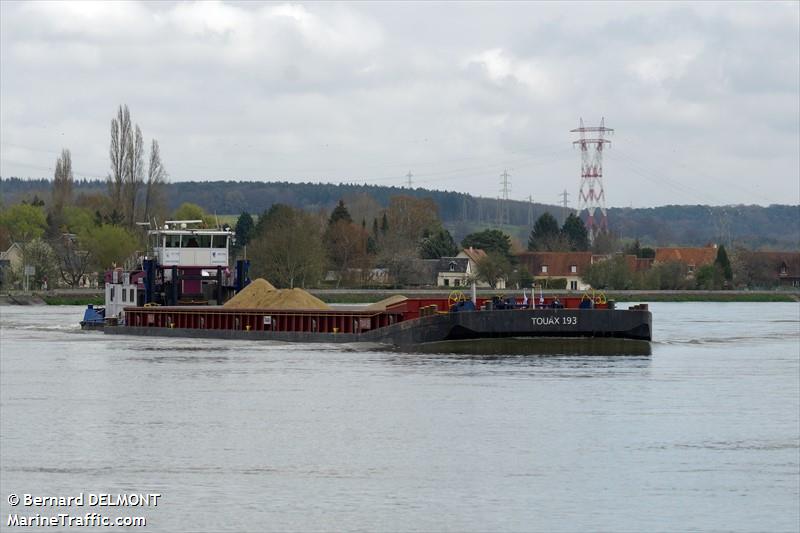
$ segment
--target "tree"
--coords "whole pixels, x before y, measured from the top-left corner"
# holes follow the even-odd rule
[[[639,287],[643,289],[670,290],[686,289],[689,285],[687,278],[687,267],[685,263],[677,261],[670,261],[665,263],[655,264],[644,275]]]
[[[441,227],[439,230],[432,232],[426,230],[420,248],[420,256],[424,259],[437,259],[441,257],[453,257],[458,253],[458,249],[449,231]]]
[[[4,226],[8,231],[12,242],[25,242],[42,237],[47,229],[47,218],[44,209],[38,206],[23,204],[17,204],[12,206],[8,209],[0,213],[0,225]]]
[[[57,260],[52,248],[48,243],[38,237],[20,246],[22,249],[22,269],[26,266],[33,266],[35,269],[35,273],[32,279],[33,286],[41,286],[45,280],[52,284],[57,274]],[[24,272],[17,273],[18,279],[23,279]]]
[[[531,287],[535,284],[535,279],[528,269],[523,266],[521,266],[512,272],[512,279],[517,289]]]
[[[132,233],[123,227],[106,224],[91,229],[84,235],[77,236],[91,257],[91,265],[94,270],[100,272],[115,265],[121,266],[137,250],[137,239]]]
[[[528,250],[533,251],[555,251],[561,248],[561,233],[556,219],[550,213],[546,212],[539,217],[535,223],[528,240]]]
[[[247,245],[250,241],[253,235],[255,228],[255,224],[252,217],[248,212],[244,211],[240,215],[237,220],[235,228],[235,232],[237,245],[242,247]]]
[[[192,203],[184,202],[179,207],[173,214],[174,220],[201,220],[208,225],[208,216],[205,212],[202,207]]]
[[[60,156],[57,158],[54,176],[52,196],[52,211],[56,213],[60,214],[64,207],[71,204],[73,183],[74,182],[72,169],[71,154],[68,149],[63,149]]]
[[[129,151],[134,143],[131,142],[132,132],[130,114],[127,105],[120,105],[116,117],[111,120],[111,135],[109,152],[111,167],[111,172],[108,179],[112,200],[112,209],[119,213],[124,213],[123,196],[123,188],[127,178],[130,156]]]
[[[726,251],[724,245],[720,245],[718,249],[717,255],[715,260],[715,264],[721,271],[725,281],[730,282],[733,277],[732,271],[731,264]]]
[[[587,283],[596,289],[609,289],[624,290],[631,289],[634,285],[634,277],[623,255],[618,255],[610,259],[593,263],[588,268],[582,278]]]
[[[358,268],[362,270],[367,266],[367,251],[368,233],[358,225],[340,218],[337,222],[329,225],[324,238],[330,262],[333,269],[339,272],[337,288],[343,277],[347,277],[351,268]]]
[[[75,287],[79,284],[84,275],[90,270],[91,264],[91,258],[88,250],[80,249],[76,234],[67,233],[62,235],[60,239],[55,240],[53,248],[61,278],[68,286]]]
[[[260,231],[254,235],[250,246],[253,268],[253,275],[265,277],[279,287],[307,286],[315,283],[320,279],[324,262],[324,252],[322,244],[322,221],[313,215],[281,204],[274,204],[270,210],[270,214],[266,214],[259,219]]]
[[[700,290],[717,290],[723,288],[724,278],[724,274],[721,268],[715,264],[710,265],[704,265],[699,268],[695,274],[695,280],[696,288]]]
[[[484,250],[488,254],[492,253],[504,256],[507,260],[511,258],[511,241],[509,236],[499,230],[493,229],[487,229],[480,232],[473,233],[468,235],[463,239],[461,244],[463,248],[475,248]]]
[[[163,209],[164,195],[163,188],[166,183],[168,176],[161,159],[160,148],[157,140],[153,139],[151,145],[145,193],[145,203],[144,210],[145,220],[149,222],[152,216],[153,216]]]
[[[137,124],[134,129],[133,135],[128,137],[129,146],[127,152],[127,156],[125,178],[123,189],[125,202],[124,209],[129,229],[134,227],[136,220],[137,210],[136,210],[138,194],[144,182],[144,144],[141,130]]]
[[[329,225],[333,225],[339,221],[344,221],[348,223],[352,223],[352,218],[349,212],[345,206],[343,201],[339,199],[338,205],[334,209],[331,214],[329,221]]]
[[[571,212],[562,226],[561,233],[565,240],[566,240],[571,251],[586,251],[589,247],[589,243],[588,232],[581,218]]]
[[[492,252],[479,259],[476,264],[477,271],[476,278],[489,284],[493,290],[497,287],[498,281],[507,279],[511,271],[511,266],[506,256],[501,253]]]
[[[419,198],[403,195],[397,195],[390,198],[388,210],[387,230],[402,238],[419,246],[425,231],[434,229],[440,226],[437,207],[434,201],[429,198]]]
[[[601,230],[596,233],[592,246],[592,251],[596,254],[608,254],[613,253],[618,250],[619,246],[618,239],[607,230]]]

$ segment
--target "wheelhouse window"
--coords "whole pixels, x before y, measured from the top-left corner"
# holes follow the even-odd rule
[[[227,235],[213,235],[212,240],[212,248],[227,248]]]
[[[169,234],[171,235],[166,235],[166,241],[165,246],[168,248],[179,248],[181,245],[181,236],[179,235]]]

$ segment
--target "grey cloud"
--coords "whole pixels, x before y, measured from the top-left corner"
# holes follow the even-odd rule
[[[710,187],[706,195],[716,203],[800,201],[799,175],[800,9],[795,3],[730,4],[446,3],[261,4],[257,3],[0,3],[2,175],[40,176],[62,146],[72,148],[75,168],[93,176],[106,174],[108,123],[118,103],[128,103],[147,137],[158,137],[172,179],[212,178],[358,180],[400,184],[409,168],[423,185],[497,196],[499,172],[512,166],[514,196],[553,202],[564,187],[577,196],[579,159],[569,132],[582,116],[590,124],[603,117],[618,130],[606,167],[609,205],[653,205],[684,201],[698,174],[710,173],[738,184],[735,188]],[[686,187],[679,193],[653,179],[643,188],[641,170],[648,169]]]

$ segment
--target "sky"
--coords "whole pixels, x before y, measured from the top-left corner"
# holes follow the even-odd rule
[[[0,176],[51,177],[61,148],[71,149],[75,177],[105,178],[109,171],[109,124],[120,104],[127,104],[147,143],[156,138],[171,181],[226,179],[407,185],[409,172],[412,186],[462,192],[493,198],[501,196],[501,173],[509,172],[509,198],[557,205],[567,190],[570,207],[578,207],[581,153],[573,146],[579,122],[613,128],[604,157],[605,196],[608,207],[645,207],[672,204],[800,204],[800,2],[665,3],[647,2],[424,3],[88,2],[5,2],[0,2]]]

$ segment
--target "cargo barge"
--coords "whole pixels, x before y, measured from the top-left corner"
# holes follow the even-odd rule
[[[413,298],[389,304],[377,311],[346,306],[327,309],[291,309],[233,308],[221,305],[249,285],[249,261],[237,260],[234,270],[228,267],[229,246],[234,233],[228,228],[212,229],[197,227],[201,220],[166,221],[164,226],[148,231],[150,250],[138,256],[129,269],[116,268],[106,273],[105,308],[88,307],[81,325],[85,329],[100,329],[107,334],[334,343],[374,343],[403,347],[447,341],[547,337],[605,337],[651,341],[652,319],[646,304],[622,310],[603,298],[590,295],[540,298],[529,302],[527,297],[468,298],[461,292],[452,292],[449,298]]]
[[[549,337],[608,337],[651,341],[652,319],[646,305],[639,305],[626,309],[609,308],[608,304],[580,305],[587,300],[576,296],[557,303],[555,298],[547,298],[543,304],[530,307],[516,300],[505,299],[500,306],[488,299],[477,299],[478,307],[453,304],[446,299],[409,299],[390,306],[384,311],[231,309],[220,307],[125,307],[125,323],[104,327],[104,333],[111,334],[304,342],[345,343],[367,342],[401,347],[445,341],[480,339]]]

